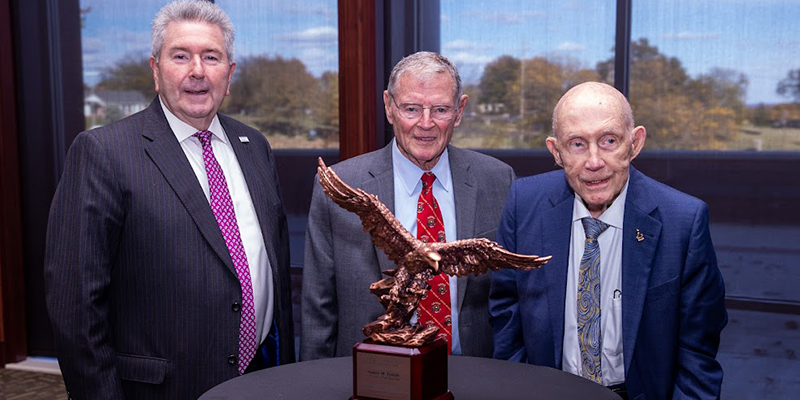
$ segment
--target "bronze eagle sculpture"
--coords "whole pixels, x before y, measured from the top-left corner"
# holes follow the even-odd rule
[[[444,243],[436,242],[426,243],[414,237],[402,225],[393,214],[376,196],[361,189],[354,189],[341,180],[331,168],[327,167],[320,156],[318,170],[319,180],[324,193],[341,207],[358,215],[365,230],[370,233],[373,243],[387,254],[388,258],[396,264],[396,268],[383,271],[388,277],[372,284],[369,290],[378,297],[387,312],[375,321],[364,326],[363,333],[377,343],[418,347],[432,342],[439,328],[409,323],[420,300],[430,288],[428,281],[433,275],[440,273],[459,277],[471,274],[478,275],[488,270],[509,269],[530,270],[538,268],[545,264],[552,256],[521,255],[507,251],[495,242],[484,238],[467,239]]]

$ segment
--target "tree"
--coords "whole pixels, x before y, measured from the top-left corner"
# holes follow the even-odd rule
[[[800,68],[787,71],[787,77],[778,82],[776,91],[780,95],[790,98],[796,103],[800,103]]]
[[[316,99],[320,98],[323,92],[317,80],[307,71],[305,66],[300,60],[277,57],[273,58],[261,55],[244,58],[239,62],[231,87],[231,95],[223,106],[224,112],[244,115],[265,134],[274,133],[289,135],[306,134],[316,126],[312,116]]]
[[[153,74],[149,64],[149,58],[142,58],[132,55],[130,55],[120,60],[113,66],[105,69],[101,74],[101,79],[94,89],[98,91],[109,90],[133,90],[141,92],[146,99],[153,99],[155,96],[155,89],[154,85]]]
[[[510,56],[505,55],[488,64],[485,68],[478,87],[481,94],[481,103],[494,105],[499,104],[503,104],[503,111],[514,114],[518,113],[518,103],[515,109],[512,100],[509,95],[513,92],[513,86],[518,84],[520,78],[521,64],[520,60]]]
[[[661,54],[657,47],[650,45],[647,39],[643,38],[631,43],[631,104],[637,124],[645,126],[648,132],[648,147],[660,149],[723,149],[734,134],[738,133],[739,125],[744,117],[744,97],[748,82],[744,75],[731,70],[715,69],[693,80],[688,74],[679,59]],[[614,57],[598,64],[597,69],[601,77],[608,79],[613,73]]]
[[[524,73],[521,84],[516,87],[521,87],[522,92],[514,96],[516,110],[521,108],[522,130],[548,131],[550,124],[553,109],[564,92],[565,71],[561,65],[542,57],[537,57],[524,61]]]
[[[313,113],[315,122],[318,126],[318,132],[324,136],[330,136],[339,132],[339,77],[337,72],[325,71],[319,79],[320,95],[315,98],[314,108]]]
[[[86,7],[88,8],[79,8],[80,20],[81,29],[85,28],[86,19],[87,15],[91,12],[91,7]]]
[[[770,123],[770,113],[767,107],[764,103],[759,103],[753,112],[752,119],[753,124],[757,126],[768,126]]]

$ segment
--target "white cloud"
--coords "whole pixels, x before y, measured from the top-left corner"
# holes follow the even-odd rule
[[[678,32],[668,33],[662,36],[664,39],[679,40],[704,40],[715,39],[719,37],[720,33],[704,32],[680,31],[682,32]]]
[[[96,37],[83,36],[82,41],[82,50],[84,58],[90,54],[97,54],[101,53],[105,50],[107,41]]]
[[[475,64],[484,65],[492,61],[495,58],[485,55],[478,55],[473,53],[467,52],[458,52],[447,55],[447,58],[452,62],[458,64]]]
[[[338,42],[338,31],[335,27],[325,26],[323,27],[314,27],[303,31],[284,34],[276,36],[276,39],[294,43],[302,43],[321,44],[325,43],[330,44],[334,44]]]
[[[441,23],[449,23],[451,20],[449,16],[445,14],[442,14],[441,13],[440,18]]]
[[[525,22],[530,19],[545,18],[547,13],[540,11],[526,11],[518,13],[506,12],[472,12],[468,14],[471,16],[480,18],[484,20],[501,24],[520,24]]]
[[[582,44],[578,43],[572,42],[567,41],[560,44],[555,48],[556,51],[563,52],[581,52],[586,50],[586,46]]]
[[[313,14],[327,16],[332,16],[336,15],[337,11],[323,4],[310,6],[306,5],[293,5],[289,6],[284,9],[286,12],[291,13],[305,15]]]
[[[464,85],[474,84],[479,81],[485,67],[489,62],[494,61],[492,57],[482,54],[478,54],[465,51],[461,51],[445,55],[456,65],[458,69]]]
[[[83,73],[85,84],[94,85],[105,70],[112,67],[121,60],[131,60],[139,58],[146,59],[150,53],[151,39],[149,31],[134,31],[115,28],[111,28],[104,32],[102,37],[94,36],[83,36],[82,41],[82,55]]]
[[[485,50],[491,47],[488,45],[461,39],[457,39],[444,44],[443,48],[448,51],[455,51],[453,52],[462,51],[466,51]]]
[[[304,63],[309,71],[316,76],[320,76],[324,71],[338,71],[338,53],[335,51],[327,51],[316,47],[314,48],[307,48],[302,50],[298,58]]]

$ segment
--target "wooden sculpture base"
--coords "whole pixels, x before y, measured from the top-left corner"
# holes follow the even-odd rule
[[[451,400],[455,397],[448,390],[447,342],[441,339],[422,347],[406,347],[377,344],[368,339],[355,345],[353,349],[353,395],[349,400]]]

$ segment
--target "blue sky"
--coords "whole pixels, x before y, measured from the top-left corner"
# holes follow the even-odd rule
[[[707,73],[713,68],[731,69],[746,75],[750,82],[746,99],[749,104],[787,101],[775,93],[777,82],[786,76],[788,70],[800,67],[800,0],[634,0],[632,39],[646,38],[664,54],[680,59],[691,76]],[[504,54],[525,58],[543,56],[565,60],[592,69],[597,62],[611,58],[615,29],[615,0],[441,0],[441,51],[458,65],[466,83],[476,83],[487,63]],[[259,54],[301,59],[315,76],[338,67],[336,0],[267,1],[259,0],[216,0],[228,12],[236,28],[236,58]],[[91,7],[83,32],[84,78],[88,85],[96,84],[100,72],[125,56],[145,57],[149,54],[150,20],[165,0],[118,1],[98,0],[80,0],[81,8]]]

